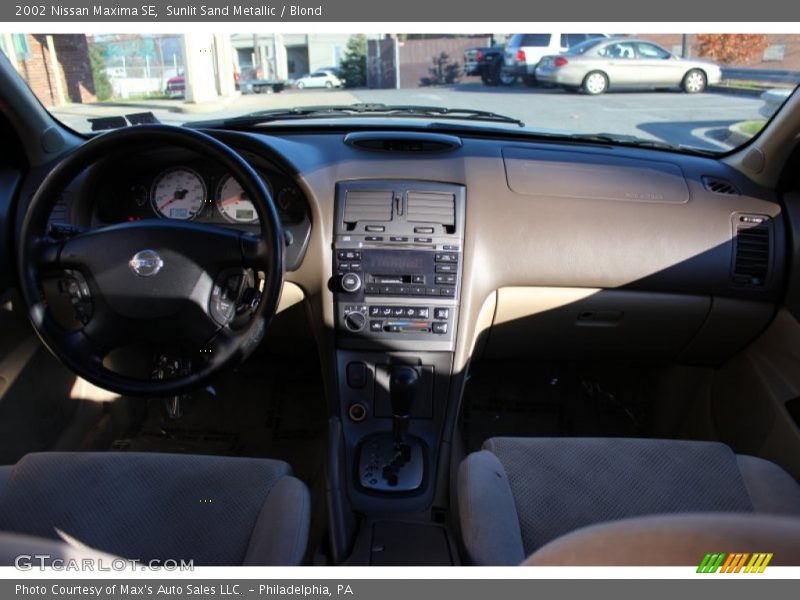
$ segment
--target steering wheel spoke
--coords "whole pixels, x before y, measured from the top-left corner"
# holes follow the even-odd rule
[[[44,270],[51,270],[61,268],[61,254],[66,243],[61,240],[54,240],[47,238],[41,238],[34,247],[34,254],[33,259],[37,268]]]

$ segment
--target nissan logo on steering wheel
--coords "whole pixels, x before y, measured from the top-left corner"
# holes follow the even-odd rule
[[[132,271],[137,275],[143,277],[148,277],[156,275],[160,271],[164,263],[159,254],[155,251],[150,249],[146,249],[135,254],[128,264]]]

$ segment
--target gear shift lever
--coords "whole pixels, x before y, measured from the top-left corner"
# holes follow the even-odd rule
[[[414,368],[405,366],[398,366],[393,368],[391,373],[389,390],[392,413],[392,428],[393,438],[396,444],[404,443],[407,436],[411,409],[416,396],[419,379],[419,375]]]

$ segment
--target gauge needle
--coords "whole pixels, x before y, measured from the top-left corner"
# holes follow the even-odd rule
[[[173,203],[177,199],[176,196],[169,197],[166,201],[159,205],[159,210],[163,211],[166,207]]]
[[[240,193],[221,200],[220,205],[222,207],[235,203],[241,200],[242,198],[242,194]]]

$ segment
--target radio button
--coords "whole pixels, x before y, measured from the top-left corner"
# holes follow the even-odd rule
[[[357,271],[361,270],[361,263],[359,262],[352,262],[354,263],[350,263],[350,270]]]
[[[456,275],[453,274],[449,275],[435,275],[435,284],[453,285],[457,284],[456,283]]]
[[[435,262],[439,262],[456,263],[458,262],[458,255],[453,253],[437,253],[435,256]]]
[[[426,294],[426,288],[421,286],[415,286],[409,289],[411,289],[411,295],[418,296],[425,296]]]
[[[441,288],[441,294],[442,296],[451,297],[455,297],[456,293],[456,291],[454,287],[443,287],[445,288]]]
[[[380,293],[383,295],[392,295],[396,294],[396,290],[395,286],[391,286],[385,285],[384,286],[380,286]]]
[[[361,252],[359,251],[348,250],[338,251],[337,255],[338,259],[347,261],[354,260],[361,260]]]
[[[425,276],[423,275],[412,275],[411,279],[412,283],[423,284],[425,283]]]
[[[440,293],[439,288],[435,287],[427,287],[425,290],[426,295],[429,296],[436,296],[440,295]]]
[[[415,237],[413,242],[420,243],[432,243],[432,238],[424,237]]]
[[[379,242],[384,240],[383,236],[365,236],[365,241],[372,242]]]
[[[457,264],[437,264],[435,267],[435,273],[455,273],[457,270]],[[357,264],[359,263],[354,263]]]
[[[370,226],[366,226],[365,230],[368,232],[374,232],[381,233],[385,231],[385,227],[383,226],[376,226],[372,225]]]
[[[415,227],[414,229],[414,233],[423,234],[433,234],[434,232],[434,228],[432,227]]]
[[[369,284],[365,286],[365,293],[368,294],[375,295],[380,293],[380,286],[373,284]]]

